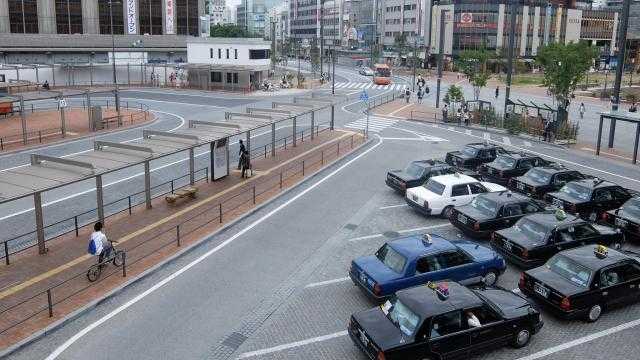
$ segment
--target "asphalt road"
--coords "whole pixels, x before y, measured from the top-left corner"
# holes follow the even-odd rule
[[[221,359],[251,358],[262,359],[366,359],[344,333],[349,314],[374,306],[345,278],[351,258],[374,252],[389,236],[430,231],[454,238],[461,236],[443,219],[422,217],[404,206],[404,199],[383,185],[387,169],[403,167],[411,159],[439,157],[470,142],[486,138],[483,133],[448,127],[437,127],[400,121],[379,131],[371,143],[357,154],[333,166],[221,233],[211,236],[205,244],[61,328],[14,354],[11,359],[83,359],[88,357],[99,359],[176,359],[180,358]],[[544,311],[545,326],[528,347],[518,350],[507,348],[476,355],[473,359],[565,359],[600,359],[605,352],[608,359],[625,360],[637,355],[636,326],[617,332],[609,330],[640,318],[640,304],[605,313],[597,323],[589,324],[578,321],[559,321]],[[636,167],[544,144],[526,143],[519,139],[488,134],[490,139],[508,146],[537,153],[585,172],[606,178],[635,189],[640,189]],[[511,265],[498,284],[511,289],[517,288],[518,270]]]

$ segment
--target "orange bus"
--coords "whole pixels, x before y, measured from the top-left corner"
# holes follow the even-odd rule
[[[391,68],[386,64],[375,64],[374,69],[375,75],[374,73],[373,82],[377,85],[387,85],[391,84]]]

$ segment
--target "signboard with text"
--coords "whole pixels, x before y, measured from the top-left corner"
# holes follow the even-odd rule
[[[165,15],[165,34],[174,34],[174,0],[166,0]]]
[[[227,166],[228,159],[227,138],[226,138],[215,141],[213,154],[213,172],[212,176],[213,180],[219,179],[228,175],[228,164]]]
[[[126,4],[127,18],[127,34],[138,34],[137,23],[137,5],[136,0],[127,0]]]

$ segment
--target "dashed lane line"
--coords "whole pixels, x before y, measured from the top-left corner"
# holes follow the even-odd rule
[[[379,210],[383,210],[388,209],[402,207],[406,207],[408,206],[406,203],[404,204],[391,205],[380,207]]]
[[[260,356],[272,353],[278,352],[289,349],[303,346],[314,343],[330,340],[335,338],[342,337],[347,335],[347,330],[338,332],[317,337],[295,342],[281,345],[269,348],[248,352],[243,353],[239,355],[238,359],[243,359],[253,357]]]
[[[442,223],[444,224],[439,224],[430,226],[414,228],[410,229],[401,230],[397,231],[399,233],[404,234],[402,233],[407,233],[425,230],[427,230],[452,226],[450,223]],[[350,240],[347,241],[352,242],[371,239],[384,236],[383,232],[378,234],[375,234],[358,237],[349,239]]]
[[[305,288],[311,288],[323,286],[347,281],[351,278],[347,277],[343,277],[343,278],[332,279],[330,280],[313,283],[311,283],[305,286]]]

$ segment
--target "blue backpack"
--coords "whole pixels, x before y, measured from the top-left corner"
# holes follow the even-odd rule
[[[89,243],[88,247],[87,252],[92,255],[96,255],[97,251],[97,248],[95,244],[95,240],[93,238]]]

